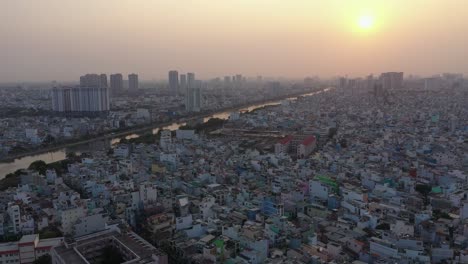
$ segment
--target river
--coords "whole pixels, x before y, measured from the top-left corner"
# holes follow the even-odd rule
[[[116,137],[111,139],[100,139],[95,141],[73,146],[39,154],[31,155],[18,158],[13,161],[0,163],[0,179],[6,175],[20,169],[27,168],[33,161],[42,160],[48,163],[50,163],[62,160],[66,158],[66,154],[72,152],[76,153],[93,151],[94,150],[105,149],[119,143],[122,138],[130,139],[138,137],[146,132],[142,132],[140,133],[132,133],[125,136]],[[277,100],[265,103],[258,104],[254,104],[250,106],[236,109],[238,111],[251,111],[263,107],[276,105],[280,104],[282,100]],[[186,122],[175,122],[166,126],[158,126],[152,129],[152,133],[155,134],[161,129],[177,130],[180,127],[186,124]],[[202,122],[206,122],[212,118],[217,118],[226,120],[233,111],[223,111],[204,117]],[[326,88],[326,89],[297,96],[290,97],[283,100],[295,100],[299,97],[306,96],[311,96],[319,93],[328,91],[331,88]]]

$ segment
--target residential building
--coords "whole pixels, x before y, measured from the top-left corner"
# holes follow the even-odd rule
[[[168,80],[170,93],[174,96],[178,95],[179,91],[179,76],[177,71],[173,70],[170,70],[168,74]]]
[[[134,73],[128,75],[128,79],[129,91],[134,91],[139,89],[139,84],[138,75]]]

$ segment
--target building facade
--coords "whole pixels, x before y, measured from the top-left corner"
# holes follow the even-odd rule
[[[403,86],[403,72],[387,72],[381,74],[380,78],[383,90],[392,90],[401,89]]]
[[[187,87],[187,75],[185,74],[180,74],[180,92],[184,94],[185,94]]]
[[[187,87],[185,97],[185,105],[186,111],[193,112],[199,112],[201,109],[201,85],[202,85],[201,81],[195,80],[195,74],[193,73],[188,73],[187,76]]]
[[[177,71],[173,70],[170,70],[168,74],[169,88],[171,95],[176,96],[179,92],[179,76]]]
[[[33,263],[37,259],[42,256],[50,253],[50,252],[53,247],[61,245],[63,242],[63,237],[52,238],[48,239],[40,239],[38,234],[33,234],[31,235],[25,235],[18,241],[14,242],[0,243],[0,263]]]
[[[64,113],[97,113],[107,111],[110,109],[109,95],[109,91],[107,87],[54,87],[52,91],[52,109],[57,112]]]
[[[132,91],[139,89],[139,84],[138,75],[133,73],[128,75],[129,86],[129,90]]]
[[[123,78],[122,74],[118,73],[116,74],[111,74],[110,77],[110,85],[111,93],[114,93],[115,91],[119,91],[123,90]]]
[[[80,76],[80,86],[83,87],[108,87],[107,80],[107,75],[105,74],[85,74],[87,75]]]
[[[102,252],[104,248],[111,247],[119,252],[124,259],[125,263],[152,263],[167,264],[168,260],[167,255],[157,249],[145,240],[133,232],[126,232],[118,230],[107,230],[80,237],[74,238],[73,240],[67,241],[62,245],[53,248],[51,252],[52,259],[52,263],[57,264],[82,263],[99,263],[102,259]]]

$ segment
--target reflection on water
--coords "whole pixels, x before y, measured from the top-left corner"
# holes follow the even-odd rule
[[[37,160],[42,160],[48,163],[54,162],[56,161],[65,159],[66,155],[64,150],[57,151],[51,152],[35,155],[22,157],[23,158],[16,159],[12,162],[6,163],[0,163],[0,178],[3,178],[7,174],[16,171],[17,169],[26,168],[33,162]]]
[[[37,160],[42,160],[48,163],[59,161],[65,159],[67,153],[73,152],[77,153],[84,152],[88,152],[105,149],[120,142],[121,137],[117,137],[110,140],[97,140],[93,142],[62,149],[41,154],[26,156],[15,160],[11,162],[0,163],[0,178],[3,178],[7,174],[15,171],[19,169],[27,168],[31,163]],[[242,112],[255,110],[255,109],[267,106],[278,105],[281,101],[278,100],[266,103],[252,105],[248,107],[237,110]],[[186,124],[186,122],[176,122],[167,126],[155,128],[151,132],[156,135],[160,129],[167,130],[176,130],[180,127]],[[226,111],[218,113],[203,118],[203,122],[207,122],[211,118],[228,119],[231,112],[229,111]],[[327,88],[322,91],[314,92],[305,94],[301,96],[309,96],[320,93],[324,91],[327,91],[331,88]],[[126,139],[130,139],[139,137],[139,134],[134,133],[125,136]],[[299,97],[290,97],[285,100],[295,100]]]

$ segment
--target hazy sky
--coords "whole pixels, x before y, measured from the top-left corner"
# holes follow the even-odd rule
[[[180,72],[193,71],[198,77],[205,78],[241,73],[248,76],[262,75],[267,76],[302,77],[309,75],[329,76],[340,75],[358,76],[385,71],[401,71],[427,75],[442,72],[468,72],[468,0],[390,0],[381,1],[323,0],[93,0],[0,0],[0,82],[19,81],[78,80],[80,75],[88,72],[105,73],[120,72],[124,74],[135,72],[140,74],[140,79],[166,78],[168,69],[176,69]],[[358,27],[358,19],[363,16],[370,17],[375,23],[367,30]]]

